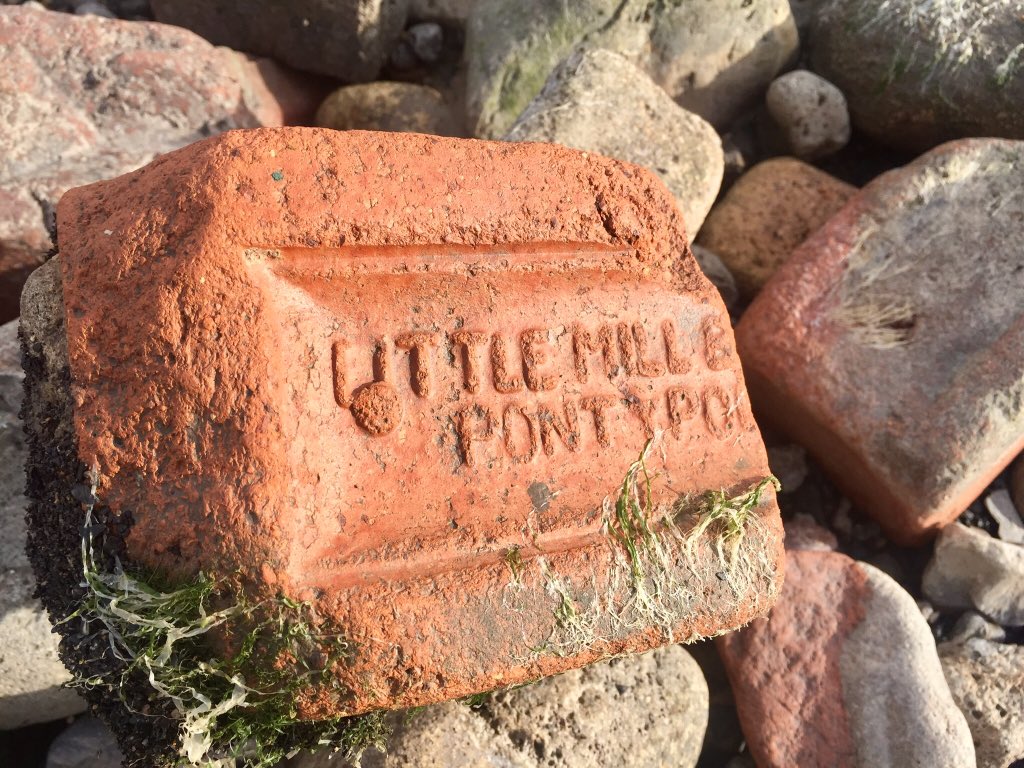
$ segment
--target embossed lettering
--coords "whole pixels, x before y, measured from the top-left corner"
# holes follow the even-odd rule
[[[581,406],[583,409],[591,412],[593,416],[594,426],[599,445],[607,448],[610,444],[610,439],[608,432],[605,416],[605,411],[615,406],[617,399],[611,396],[590,396],[582,399]]]
[[[548,343],[548,332],[544,330],[531,329],[521,332],[520,340],[523,362],[523,369],[526,386],[532,391],[550,390],[556,386],[557,381],[556,377],[542,374],[538,369],[548,361],[547,351],[543,345]]]
[[[615,375],[617,368],[613,333],[611,328],[607,325],[602,325],[595,337],[580,326],[575,326],[572,332],[574,362],[578,379],[583,382],[587,381],[589,372],[588,367],[588,354],[600,351],[602,356],[604,372],[609,378]]]
[[[642,376],[653,378],[664,375],[665,371],[664,365],[659,361],[648,359],[648,340],[646,331],[641,323],[633,323],[632,328],[633,339],[635,343],[636,351],[636,362],[638,373]]]
[[[637,371],[634,346],[630,325],[621,321],[616,327],[618,342],[622,367],[628,375],[635,375]]]
[[[492,437],[494,429],[494,416],[492,410],[478,405],[461,408],[453,415],[453,422],[458,442],[458,446],[464,462],[469,467],[475,466],[476,462],[473,452],[473,445],[478,442],[484,441]],[[482,423],[482,427],[478,430],[475,426]]]
[[[662,331],[665,344],[668,369],[671,374],[685,374],[689,372],[692,366],[691,359],[693,351],[691,347],[687,353],[680,354],[679,345],[679,338],[673,319],[666,319],[662,324]]]
[[[735,404],[732,396],[728,391],[717,385],[706,387],[702,395],[704,422],[712,435],[719,439],[724,439],[734,427]]]
[[[633,393],[629,393],[626,400],[629,411],[635,415],[640,421],[648,438],[654,437],[655,433],[654,415],[655,407],[655,400],[648,398],[642,398]]]
[[[554,435],[558,435],[562,442],[572,451],[578,451],[580,446],[580,438],[578,413],[575,406],[568,401],[564,403],[564,419],[547,408],[540,408],[538,412],[538,419],[540,426],[540,432],[541,444],[545,453],[550,456],[554,454],[555,446]]]
[[[509,405],[504,409],[502,425],[506,450],[509,456],[518,463],[531,461],[538,453],[538,430],[533,417],[521,405]],[[515,440],[513,434],[513,421],[517,421],[516,415],[521,416],[526,425],[526,444],[525,449],[520,451],[515,449]]]
[[[487,341],[488,337],[487,333],[460,330],[451,335],[452,343],[461,350],[461,357],[464,385],[467,391],[474,394],[480,391],[480,349]]]
[[[428,350],[436,346],[437,340],[436,334],[425,332],[409,332],[400,335],[395,339],[395,343],[398,348],[409,351],[410,373],[411,386],[415,394],[421,397],[428,397],[431,393],[432,384]]]
[[[666,393],[669,421],[672,434],[677,438],[681,436],[682,424],[696,416],[700,409],[700,404],[695,393],[688,387],[679,386],[669,388]]]
[[[704,355],[709,369],[717,371],[727,369],[732,352],[725,332],[716,317],[707,317],[702,325],[702,331],[704,346]]]
[[[509,364],[507,351],[504,339],[499,334],[493,334],[491,341],[491,359],[494,388],[501,393],[512,393],[521,390],[523,385],[522,380],[518,377],[512,376],[509,372]]]

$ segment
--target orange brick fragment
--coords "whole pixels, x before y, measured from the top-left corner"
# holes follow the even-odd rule
[[[343,695],[319,698],[311,716],[423,704],[529,680],[605,657],[734,628],[769,609],[780,582],[781,530],[773,493],[767,489],[743,540],[717,554],[714,526],[688,553],[674,549],[646,579],[675,586],[671,603],[641,611],[628,559],[610,515],[630,466],[647,446],[653,508],[674,516],[677,503],[712,489],[743,494],[769,475],[764,449],[750,410],[725,308],[689,253],[685,231],[670,194],[651,174],[637,167],[554,146],[479,142],[408,135],[282,129],[229,133],[162,157],[139,172],[67,193],[58,212],[75,427],[81,461],[99,471],[98,498],[115,510],[134,513],[127,546],[132,562],[179,572],[243,573],[247,589],[307,600],[341,626],[356,650],[339,676]]]

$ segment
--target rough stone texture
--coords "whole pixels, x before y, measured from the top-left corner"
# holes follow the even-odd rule
[[[845,98],[840,90],[826,80],[806,70],[796,70],[776,78],[768,88],[765,99],[767,111],[779,129],[790,154],[805,160],[817,159],[834,153],[844,147],[850,139],[850,119]]]
[[[854,766],[861,768],[905,768],[909,766],[971,767],[976,765],[971,735],[943,677],[931,632],[912,597],[881,571],[835,552],[787,551],[787,577],[781,598],[767,619],[756,620],[749,627],[716,640],[731,681],[748,747],[760,768]]]
[[[856,192],[855,188],[807,164],[793,158],[778,158],[759,163],[742,176],[711,211],[696,241],[718,254],[734,275],[742,296],[749,300],[755,296],[779,267],[806,238],[824,224]]]
[[[963,642],[973,638],[982,638],[987,640],[1002,641],[1006,639],[1006,630],[1001,626],[989,621],[975,611],[967,610],[956,621],[948,636],[948,642]]]
[[[847,98],[854,124],[865,133],[888,145],[919,151],[953,139],[974,136],[1024,138],[1024,57],[1020,20],[1024,12],[1024,0],[852,0],[823,0],[818,8],[810,42],[812,68],[840,88]]]
[[[814,17],[818,10],[826,0],[789,0],[792,14],[799,33],[801,41],[805,40],[813,21]]]
[[[698,0],[694,2],[653,4],[646,0],[478,0],[467,24],[467,107],[470,127],[479,137],[492,138],[503,135],[541,89],[553,69],[578,46],[607,49],[622,54],[651,76],[679,104],[719,127],[728,123],[742,110],[760,99],[770,80],[795,57],[799,41],[787,0]]]
[[[465,24],[477,0],[409,0],[408,17],[415,19],[438,20],[451,23]]]
[[[408,0],[294,0],[284,3],[273,0],[150,0],[154,16],[159,21],[188,28],[216,44],[272,58],[298,69],[335,77],[348,82],[362,82],[374,80],[405,25]]]
[[[1018,512],[1010,494],[1007,490],[999,489],[987,495],[985,499],[985,508],[996,523],[997,529],[997,537],[1006,542],[1019,545],[1024,544],[1024,522]]]
[[[918,541],[955,519],[1024,446],[1024,281],[1024,176],[1024,142],[982,139],[953,142],[873,181],[793,254],[745,313],[736,334],[752,394],[767,421],[809,449],[846,495],[876,520],[890,538],[900,542]]]
[[[69,188],[129,171],[165,152],[227,128],[277,124],[303,111],[313,112],[303,87],[271,61],[254,62],[233,51],[215,48],[187,31],[150,23],[126,22],[2,5],[0,13],[0,119],[5,128],[0,135],[0,322],[18,317],[18,297],[26,277],[43,259],[51,245],[47,227],[59,196]]]
[[[1016,460],[1011,467],[1009,480],[1012,498],[1019,515],[1024,519],[1024,455],[1020,455]]]
[[[402,134],[283,129],[229,133],[160,158],[142,171],[66,194],[57,210],[77,449],[62,468],[97,467],[97,495],[112,511],[134,511],[126,558],[137,566],[183,575],[203,568],[226,577],[237,573],[256,595],[279,593],[314,602],[361,650],[338,675],[347,695],[321,699],[302,716],[416,705],[529,680],[622,652],[639,652],[667,642],[666,627],[638,611],[624,550],[603,531],[602,510],[651,436],[662,433],[646,462],[654,477],[651,505],[660,509],[710,489],[747,492],[769,474],[762,442],[751,417],[724,307],[688,251],[685,232],[669,191],[650,173],[634,166],[550,145],[475,142]],[[733,628],[770,608],[780,578],[781,526],[771,490],[766,491],[730,564],[720,561],[714,527],[693,546],[693,564],[672,557],[651,569],[670,586],[662,606],[677,641]],[[51,522],[82,513],[59,472],[33,497],[33,566],[51,580],[54,559],[70,556],[45,538],[65,531]],[[586,624],[583,639],[557,617],[567,600]],[[34,432],[33,459],[52,431],[66,426],[44,422]],[[55,325],[52,308],[42,307],[27,322]],[[517,551],[523,567],[507,565],[510,550]]]
[[[739,300],[739,293],[733,275],[718,256],[706,248],[693,244],[692,251],[702,271],[718,290],[726,306],[732,312]]]
[[[27,501],[24,496],[26,450],[19,412],[22,399],[21,351],[17,336],[18,322],[14,321],[0,327],[0,532],[0,689],[0,729],[6,730],[60,718],[84,710],[85,704],[76,692],[59,687],[70,678],[57,656],[57,639],[39,602],[34,598],[35,580],[24,550],[26,533],[25,516]]]
[[[576,51],[556,68],[538,96],[526,109],[505,136],[505,140],[552,142],[642,165],[658,174],[675,196],[691,239],[700,228],[719,191],[724,169],[721,141],[713,128],[701,118],[681,108],[651,79],[620,55],[600,49]]]
[[[791,493],[799,489],[807,477],[809,470],[806,451],[803,447],[795,444],[781,444],[768,447],[769,466],[782,487],[780,492]]]
[[[595,766],[665,766],[693,768],[700,754],[708,718],[708,686],[698,665],[681,646],[671,646],[642,655],[611,660],[546,679],[516,690],[494,694],[479,707],[450,703],[427,708],[399,726],[384,755],[376,751],[366,753],[360,763],[361,768],[412,768],[469,766],[483,768],[591,768]],[[320,754],[293,759],[288,768],[330,768],[338,763]]]
[[[120,768],[123,759],[114,735],[106,725],[97,718],[87,716],[78,719],[58,736],[51,744],[47,754],[46,768]]]
[[[332,93],[321,105],[316,116],[316,125],[339,130],[372,130],[422,133],[444,136],[455,136],[460,133],[450,110],[441,94],[433,88],[411,83],[377,81],[373,83],[343,87]]]
[[[833,532],[817,523],[809,514],[798,514],[784,521],[785,539],[786,550],[824,551],[835,551],[838,547],[838,540]]]
[[[976,749],[978,768],[1006,768],[1024,756],[1024,646],[1001,644],[982,639],[974,639],[962,644],[947,643],[939,646],[940,660],[953,697],[964,714],[970,727]]]
[[[922,583],[922,591],[935,606],[951,609],[973,608],[1003,626],[1024,626],[1024,547],[1003,542],[976,528],[969,528],[958,523],[944,528],[938,538],[933,558],[925,570]]]

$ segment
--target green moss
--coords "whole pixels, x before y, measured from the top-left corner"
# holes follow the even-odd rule
[[[234,758],[240,768],[270,768],[300,747],[334,747],[351,760],[371,745],[383,746],[387,733],[382,713],[312,722],[299,719],[297,703],[302,694],[324,690],[341,697],[335,671],[355,650],[338,630],[315,618],[309,605],[282,596],[254,604],[231,592],[227,585],[202,573],[187,584],[168,589],[163,579],[130,575],[118,566],[110,573],[97,567],[92,534],[91,509],[87,511],[81,553],[87,595],[78,609],[64,621],[82,621],[85,635],[105,633],[116,661],[109,673],[75,681],[76,685],[103,689],[129,706],[122,693],[129,679],[146,679],[157,695],[171,702],[179,720],[179,765],[201,766],[218,759]],[[214,631],[229,650],[227,655],[216,652],[209,640]]]

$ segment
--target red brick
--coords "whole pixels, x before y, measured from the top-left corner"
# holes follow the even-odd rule
[[[982,139],[953,142],[873,181],[792,255],[749,308],[737,329],[737,341],[758,416],[809,449],[841,488],[863,511],[875,517],[890,539],[905,543],[917,542],[955,519],[1024,446],[1024,273],[1020,244],[1024,240],[1024,198],[1020,193],[1020,163],[1024,161],[1024,142]]]
[[[615,499],[628,469],[652,436],[653,502],[663,507],[708,490],[747,491],[769,474],[764,449],[749,409],[726,310],[690,254],[680,216],[666,188],[641,168],[551,145],[490,143],[397,134],[283,129],[228,133],[165,156],[139,172],[68,192],[57,209],[76,426],[81,461],[98,468],[102,503],[135,516],[127,547],[132,562],[177,572],[245,573],[256,590],[282,591],[337,619],[360,650],[341,680],[351,693],[329,711],[422,704],[537,678],[604,657],[733,628],[768,610],[780,583],[781,528],[772,492],[766,493],[740,547],[746,576],[722,566],[710,538],[697,546],[695,562],[672,561],[669,571],[686,594],[668,619],[635,614],[623,549],[603,527],[602,504]],[[556,614],[565,595],[594,620],[593,635],[568,644]],[[525,561],[518,573],[505,560],[515,550]]]

